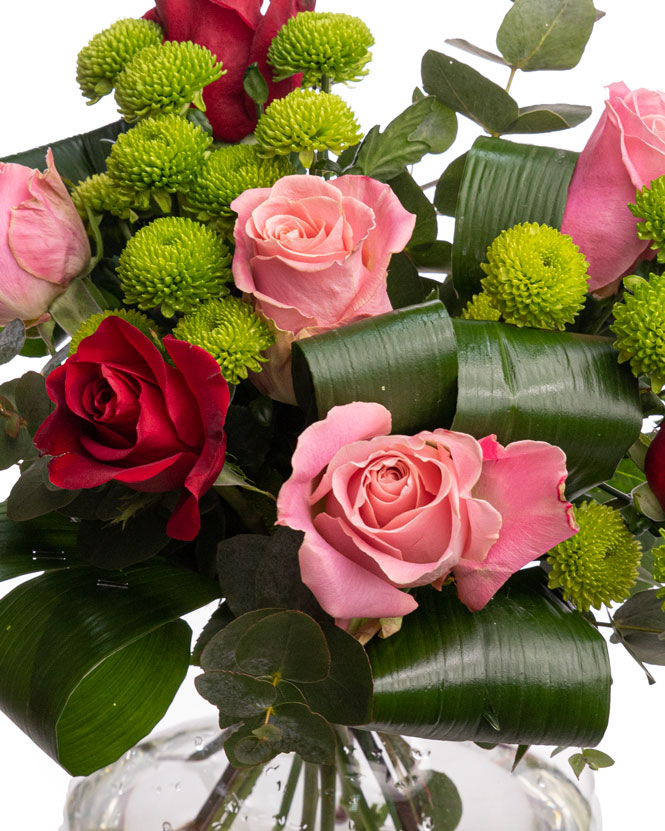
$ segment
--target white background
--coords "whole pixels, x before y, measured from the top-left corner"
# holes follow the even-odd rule
[[[139,17],[149,6],[142,0],[69,0],[67,4],[50,0],[6,4],[0,30],[0,157],[108,123],[116,118],[112,99],[87,108],[74,80],[77,51],[96,33],[120,17]],[[422,53],[429,48],[446,51],[476,66],[503,86],[507,80],[507,69],[462,54],[445,45],[445,38],[464,38],[495,52],[494,33],[510,4],[507,0],[413,0],[407,3],[394,0],[319,0],[319,11],[337,11],[361,15],[377,39],[370,75],[356,88],[342,90],[366,131],[376,122],[384,125],[409,104],[412,90],[420,81],[419,66]],[[519,73],[510,92],[523,105],[559,101],[593,105],[594,113],[588,123],[568,132],[546,135],[540,143],[580,150],[603,109],[604,85],[623,79],[630,87],[665,89],[662,42],[665,19],[663,0],[597,0],[608,15],[599,22],[578,68],[566,73]],[[611,725],[600,747],[616,759],[615,767],[600,772],[595,779],[607,831],[662,828],[662,761],[665,670],[653,668],[660,684],[650,688],[638,666],[617,646],[610,646],[614,680]],[[17,831],[58,831],[68,777],[0,713],[0,809],[3,827]],[[457,142],[443,158],[433,157],[415,173],[420,184],[437,178],[450,160],[466,149],[477,131],[463,120]],[[207,705],[195,694],[191,680],[185,683],[166,719],[171,725],[210,711]],[[201,626],[206,615],[194,616],[193,626]],[[1,584],[0,595],[10,586]]]

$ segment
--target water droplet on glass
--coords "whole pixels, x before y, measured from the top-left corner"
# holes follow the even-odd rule
[[[197,748],[201,747],[203,743],[203,738],[200,736],[196,736],[194,740],[194,743]]]
[[[173,827],[170,822],[166,821],[162,823],[162,831],[173,831]]]

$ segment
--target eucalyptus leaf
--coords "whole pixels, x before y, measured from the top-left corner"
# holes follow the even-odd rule
[[[121,569],[147,560],[155,556],[169,544],[170,539],[166,533],[167,514],[153,508],[139,511],[124,522],[117,521],[105,522],[94,520],[83,520],[80,525],[78,544],[81,557],[91,565],[103,569]]]
[[[417,810],[417,814],[425,823],[429,818],[430,828],[440,831],[454,831],[458,826],[463,814],[463,804],[459,792],[452,779],[444,773],[436,771],[428,771],[421,787],[414,789],[413,798]]]
[[[653,492],[647,482],[643,482],[633,488],[631,495],[637,509],[647,517],[652,520],[660,523],[665,522],[665,513],[658,499]]]
[[[517,572],[482,610],[471,613],[458,601],[454,586],[445,586],[440,593],[431,588],[417,589],[418,611],[405,617],[400,632],[384,640],[373,639],[367,646],[374,677],[374,715],[368,729],[446,740],[547,744],[592,745],[601,740],[609,715],[610,670],[605,641],[595,627],[546,588],[546,578],[539,567]]]
[[[592,0],[515,0],[498,30],[496,42],[500,52],[509,64],[525,71],[544,70],[564,70],[577,66],[592,31],[596,15]]]
[[[244,614],[229,623],[209,640],[201,654],[200,665],[205,671],[216,670],[225,670],[240,671],[235,656],[236,646],[240,639],[255,623],[281,610],[277,609],[259,609]]]
[[[626,645],[638,660],[647,663],[665,666],[665,641],[661,637],[665,631],[665,613],[662,608],[665,599],[659,596],[661,589],[650,589],[633,594],[613,615],[614,623]],[[617,635],[612,635],[613,643],[618,641]]]
[[[0,600],[0,675],[7,681],[0,690],[1,709],[36,743],[73,775],[85,775],[111,762],[141,739],[162,717],[188,669],[191,631],[180,616],[213,600],[219,591],[213,582],[162,562],[125,570],[119,579],[109,580],[105,574],[85,566],[49,572],[24,583]]]
[[[439,179],[436,187],[434,199],[434,205],[439,212],[445,215],[453,217],[456,215],[456,207],[467,157],[466,152],[451,162]]]
[[[43,457],[30,465],[27,471],[23,472],[11,490],[7,502],[7,515],[10,520],[15,521],[29,520],[63,508],[73,501],[80,491],[62,489],[52,490],[44,482],[44,478],[48,464],[48,457]]]
[[[446,39],[445,43],[478,57],[500,64],[504,66],[509,66],[504,58],[494,53],[477,46],[464,39],[456,38]]]
[[[282,738],[278,746],[280,752],[295,752],[305,760],[317,764],[334,764],[335,758],[336,742],[334,733],[328,721],[320,715],[313,713],[306,705],[295,702],[290,702],[276,705],[271,722],[282,731]]]
[[[518,117],[518,106],[514,99],[502,88],[488,79],[471,67],[439,52],[430,50],[424,54],[422,62],[422,75],[424,88],[427,93],[434,96],[447,107],[466,116],[482,126],[489,134],[498,135],[511,125]]]
[[[381,134],[378,125],[372,128],[361,145],[352,167],[345,172],[361,174],[386,182],[400,175],[406,166],[416,163],[427,153],[442,153],[454,142],[457,130],[457,121],[453,111],[433,97],[429,96],[416,101],[392,121]]]
[[[520,108],[518,118],[508,129],[504,130],[504,134],[537,133],[552,132],[572,128],[583,122],[591,115],[592,109],[587,106],[567,104],[541,104]]]
[[[19,319],[15,319],[6,324],[0,332],[0,364],[4,364],[10,361],[21,352],[25,342],[25,327],[23,321]]]
[[[196,689],[206,700],[223,710],[224,713],[232,717],[247,718],[265,711],[275,703],[276,693],[276,687],[268,681],[262,680],[246,674],[224,670],[213,670],[196,677],[195,681]]]
[[[48,416],[54,407],[46,392],[45,379],[40,373],[29,371],[20,378],[15,388],[15,402],[21,417],[25,419],[28,432],[33,437],[37,430]]]

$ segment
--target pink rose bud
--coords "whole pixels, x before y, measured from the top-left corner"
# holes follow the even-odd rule
[[[0,326],[18,317],[30,325],[43,318],[53,300],[64,291],[70,281],[81,274],[89,264],[91,253],[85,229],[66,188],[54,165],[51,149],[46,155],[47,169],[44,173],[19,164],[0,162]]]
[[[649,242],[638,238],[636,230],[637,221],[626,205],[635,201],[636,191],[665,173],[665,93],[643,89],[632,91],[623,83],[609,84],[609,99],[605,104],[605,110],[577,162],[570,186],[561,231],[571,236],[589,262],[589,291],[609,294],[616,290],[622,277],[631,272],[639,259],[648,258]]]
[[[661,506],[665,511],[665,431],[661,428],[651,443],[646,454],[644,471],[649,485],[652,491],[658,500]]]

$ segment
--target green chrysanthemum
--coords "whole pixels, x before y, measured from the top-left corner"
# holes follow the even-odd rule
[[[493,307],[491,298],[484,292],[472,296],[474,297],[467,303],[461,314],[462,319],[484,321],[499,321],[502,313]]]
[[[88,220],[88,207],[93,214],[110,213],[122,219],[128,219],[134,222],[137,217],[133,210],[135,199],[133,191],[121,187],[106,173],[92,175],[79,183],[72,192],[71,196],[78,213],[84,221]]]
[[[624,293],[623,302],[616,302],[612,310],[616,321],[609,327],[616,335],[614,346],[619,352],[618,362],[630,361],[631,370],[635,376],[650,375],[653,392],[659,393],[665,383],[665,275],[657,275],[651,274],[648,282],[639,276],[628,277],[624,282],[634,293]]]
[[[138,52],[116,79],[115,97],[120,112],[127,122],[132,122],[144,117],[167,113],[184,114],[192,103],[204,112],[205,108],[202,97],[202,89],[226,72],[213,54],[206,48],[188,41],[184,42],[167,41],[157,46],[150,46]]]
[[[274,343],[274,337],[266,323],[254,312],[248,304],[237,298],[227,297],[219,300],[210,300],[203,304],[192,313],[183,317],[173,331],[175,337],[200,346],[212,354],[220,366],[223,376],[229,383],[236,384],[242,379],[246,378],[249,371],[257,372],[261,370],[261,362],[268,360],[260,353]]]
[[[634,216],[644,221],[636,223],[637,234],[640,239],[653,242],[651,248],[658,251],[657,258],[658,262],[665,262],[665,176],[660,176],[636,194],[636,203],[627,205]]]
[[[120,134],[107,160],[107,172],[121,187],[135,192],[139,207],[147,208],[151,192],[166,211],[170,209],[170,197],[159,196],[179,191],[186,191],[202,167],[207,149],[212,141],[211,136],[202,129],[185,119],[173,114],[145,119],[126,133]]]
[[[187,193],[183,203],[184,208],[202,221],[207,221],[213,218],[234,216],[234,212],[229,208],[231,202],[244,191],[253,188],[268,188],[284,176],[293,174],[294,170],[287,158],[279,156],[271,158],[263,158],[255,145],[229,145],[215,150],[207,157],[195,180]]]
[[[101,98],[112,91],[117,77],[132,58],[141,50],[149,46],[157,46],[161,44],[163,35],[161,27],[156,23],[142,19],[127,18],[118,21],[94,37],[79,53],[77,60],[77,81],[84,96],[89,99],[89,104],[93,104]]]
[[[145,315],[133,309],[115,309],[108,310],[92,316],[85,321],[73,336],[69,344],[69,356],[75,354],[82,340],[87,337],[95,333],[103,320],[112,316],[120,317],[141,331],[143,334],[152,339],[152,333],[157,331],[156,325]]]
[[[372,59],[369,49],[374,43],[374,38],[365,23],[358,18],[347,14],[327,12],[300,12],[283,26],[272,41],[267,58],[268,63],[275,68],[275,80],[281,80],[297,73],[303,73],[303,86],[319,86],[324,76],[334,83],[360,80],[368,71],[364,66]]]
[[[480,266],[487,275],[480,283],[494,308],[498,309],[506,322],[519,326],[563,330],[566,324],[572,322],[583,305],[587,291],[587,273],[588,263],[570,237],[551,227],[533,222],[520,224],[502,232],[489,247],[487,253],[488,263]]]
[[[337,154],[360,141],[361,137],[360,129],[350,108],[338,95],[321,93],[310,90],[296,89],[283,98],[274,100],[259,119],[255,135],[262,152],[267,156],[286,155],[292,152],[299,152],[304,166],[309,167],[315,150],[331,150]]]
[[[226,284],[231,278],[231,256],[227,247],[214,231],[191,219],[175,217],[164,217],[155,220],[140,230],[127,244],[121,256],[117,270],[125,302],[145,310],[160,305],[163,316],[170,317],[177,312],[192,313],[200,302],[225,295],[228,291]]]
[[[586,502],[575,508],[575,517],[579,526],[577,534],[554,547],[548,554],[548,562],[552,567],[549,576],[549,588],[562,588],[565,599],[572,601],[580,610],[588,611],[590,607],[599,609],[602,605],[625,600],[636,581],[641,557],[641,544],[632,536],[619,512],[608,506],[593,502]]]

